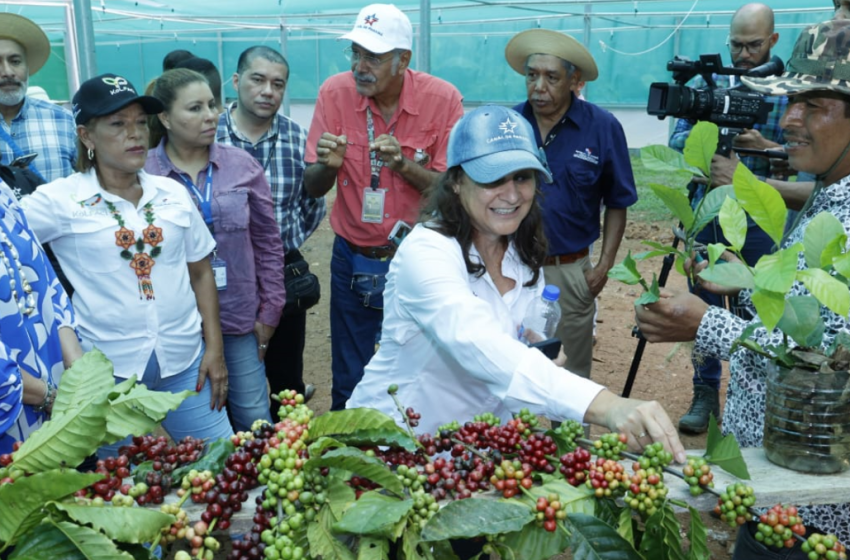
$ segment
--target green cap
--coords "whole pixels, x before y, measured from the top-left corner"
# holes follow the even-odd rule
[[[762,78],[741,77],[741,81],[751,89],[757,92],[773,95],[792,95],[808,91],[825,90],[839,92],[850,96],[850,20],[831,20],[806,28],[799,36],[785,70],[781,76]]]

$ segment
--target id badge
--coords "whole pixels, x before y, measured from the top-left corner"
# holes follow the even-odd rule
[[[386,189],[373,189],[370,187],[364,190],[362,214],[361,221],[365,223],[375,223],[379,224],[383,222]]]
[[[215,256],[211,259],[211,264],[214,275],[216,287],[219,291],[227,289],[227,270],[225,261]]]

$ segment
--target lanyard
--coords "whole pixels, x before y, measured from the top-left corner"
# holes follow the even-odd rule
[[[371,175],[370,187],[374,190],[379,188],[381,168],[385,165],[384,161],[378,157],[376,151],[369,150]],[[375,136],[374,123],[371,108],[367,105],[366,110],[367,128],[368,140],[370,145],[374,142]],[[395,124],[388,132],[391,137],[394,133]]]
[[[213,182],[213,172],[212,163],[210,162],[207,169],[207,174],[203,192],[200,192],[193,182],[187,175],[182,173],[178,175],[197,200],[199,209],[202,213],[204,220],[210,231],[214,233],[213,218],[211,208],[211,197]]]

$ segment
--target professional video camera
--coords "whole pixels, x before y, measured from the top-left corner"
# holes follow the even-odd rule
[[[772,103],[766,102],[761,94],[744,89],[735,88],[727,89],[717,87],[713,75],[728,75],[762,77],[781,74],[785,68],[782,60],[776,55],[767,63],[749,70],[723,66],[720,54],[702,54],[698,61],[692,61],[686,57],[677,56],[667,64],[667,70],[672,72],[676,84],[660,83],[651,84],[647,109],[648,113],[662,119],[668,116],[687,119],[708,121],[718,125],[720,134],[716,153],[729,157],[734,137],[757,123],[764,124],[773,107]],[[704,89],[696,89],[684,85],[696,75],[702,76],[708,87]]]

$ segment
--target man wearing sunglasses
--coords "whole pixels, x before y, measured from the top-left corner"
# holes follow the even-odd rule
[[[774,29],[774,13],[766,4],[750,3],[739,8],[732,18],[727,46],[734,67],[748,70],[768,62],[771,57],[771,49],[776,45],[779,35]],[[707,430],[710,413],[719,419],[719,393],[722,369],[719,360],[706,359],[698,363],[694,361],[694,396],[690,409],[679,421],[679,431],[690,434],[700,434]],[[735,138],[735,147],[763,150],[781,150],[784,140],[778,123],[787,104],[787,97],[766,96],[764,100],[774,104],[765,124],[757,124]],[[749,220],[747,237],[742,252],[747,264],[754,265],[762,255],[772,251],[773,243],[765,232]],[[687,119],[679,119],[670,140],[670,146],[681,151],[695,122]],[[750,156],[741,158],[742,162],[760,178],[765,179],[771,177],[771,164],[767,158]],[[702,243],[725,242],[717,220],[707,225],[696,239]],[[737,76],[714,75],[718,88],[745,88]],[[725,172],[716,172],[712,166],[711,187],[732,183],[731,176],[727,177]],[[698,293],[708,304],[722,306],[722,301],[719,296],[702,291]],[[697,186],[692,202],[695,208],[705,194],[705,186]],[[707,88],[704,78],[697,76],[687,85],[698,89]],[[734,163],[729,168],[734,171]]]
[[[332,345],[332,410],[342,409],[375,351],[381,330],[385,276],[397,245],[389,239],[402,240],[407,227],[416,223],[422,193],[446,167],[446,148],[451,127],[463,115],[462,98],[455,86],[429,75],[409,69],[413,36],[411,21],[392,4],[372,4],[361,10],[351,31],[340,38],[351,42],[345,51],[352,70],[329,77],[320,89],[307,141],[304,185],[310,197],[322,197],[336,184],[336,197],[330,218],[335,237],[331,270],[330,320]]]

